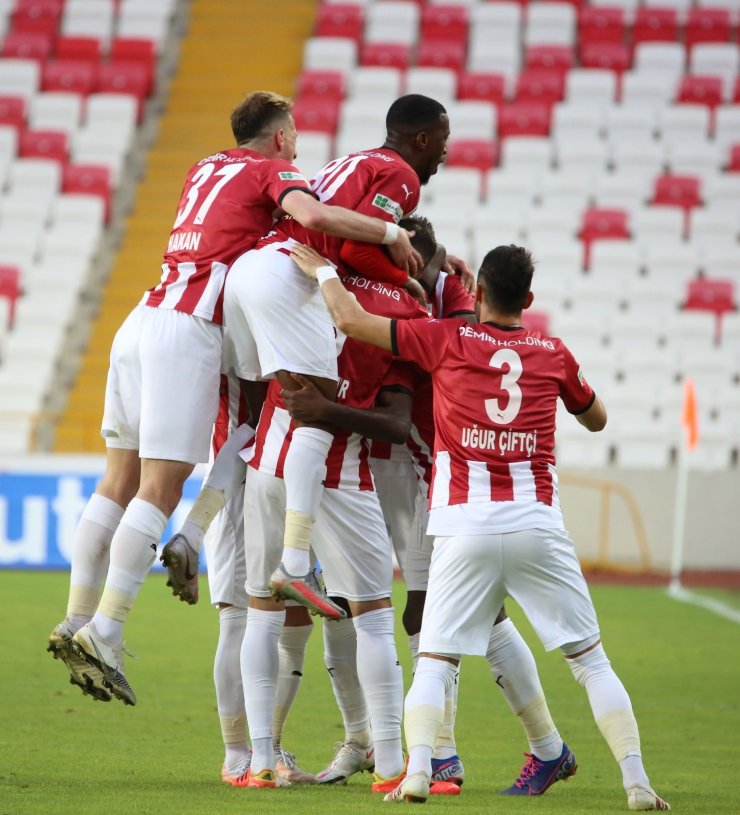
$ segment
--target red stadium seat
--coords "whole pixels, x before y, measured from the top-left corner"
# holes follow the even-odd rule
[[[149,81],[146,93],[148,95],[153,91],[155,70],[157,58],[156,45],[155,41],[141,38],[116,37],[112,40],[109,57],[111,62],[119,62],[136,63],[145,67]]]
[[[63,5],[63,0],[19,0],[12,15],[12,30],[17,31],[33,31],[51,37],[57,32]]]
[[[42,62],[50,56],[52,48],[52,40],[47,34],[31,30],[10,31],[5,38],[2,49],[2,56],[15,58],[32,59]]]
[[[728,42],[731,38],[731,28],[730,11],[725,8],[693,8],[689,10],[685,28],[684,39],[687,48],[697,43],[714,42]]]
[[[623,240],[629,238],[628,219],[628,211],[620,209],[602,209],[594,208],[584,212],[579,235],[584,244],[584,267],[588,269],[590,262],[590,252],[592,243],[597,240]]]
[[[57,59],[68,59],[77,60],[90,63],[96,65],[100,63],[102,51],[102,45],[100,40],[94,37],[63,36],[58,38],[56,43],[55,54]]]
[[[678,19],[676,10],[671,8],[642,6],[636,10],[632,38],[633,44],[649,41],[668,41],[673,42],[678,39]]]
[[[59,131],[40,131],[28,130],[20,135],[18,155],[23,158],[42,158],[54,160],[64,165],[68,157],[68,139],[66,133]]]
[[[306,97],[303,99],[299,99],[294,103],[293,114],[297,130],[301,132],[319,132],[334,135],[337,129],[339,112],[339,107],[335,99],[322,97]]]
[[[515,102],[543,102],[551,105],[563,99],[564,91],[564,77],[563,73],[537,69],[526,69],[520,74],[517,82],[515,98]]]
[[[20,132],[26,127],[26,103],[23,97],[9,96],[4,95],[0,97],[0,125],[11,126]]]
[[[697,278],[688,282],[687,295],[682,308],[689,310],[713,311],[718,317],[726,312],[736,310],[733,281],[726,279]]]
[[[655,179],[654,192],[651,203],[655,205],[679,206],[688,211],[694,207],[701,205],[702,201],[700,191],[700,178],[693,176],[680,176],[667,174]]]
[[[453,167],[471,167],[483,171],[487,171],[495,167],[498,162],[498,146],[493,140],[477,139],[450,140],[444,166]]]
[[[424,67],[447,68],[458,72],[462,72],[466,59],[466,47],[464,42],[454,41],[430,40],[419,42],[417,50],[417,66]]]
[[[501,139],[515,135],[524,136],[549,136],[551,112],[551,106],[545,103],[523,102],[516,102],[511,104],[503,106],[499,111],[498,132]]]
[[[735,82],[733,96],[733,104],[740,104],[740,77],[738,77]]]
[[[683,78],[680,85],[677,99],[679,103],[702,104],[712,109],[723,102],[723,81],[721,77],[715,77],[690,75]]]
[[[476,100],[493,102],[498,108],[504,103],[506,91],[506,79],[504,75],[492,73],[477,73],[472,72],[460,74],[458,84],[458,100]]]
[[[544,69],[554,71],[566,72],[574,65],[574,56],[573,49],[568,46],[557,46],[540,45],[526,47],[524,65],[524,69]]]
[[[543,336],[550,336],[550,314],[544,311],[533,309],[527,309],[522,312],[521,319],[521,323],[523,328],[530,332],[536,332]]]
[[[337,37],[352,39],[359,43],[363,37],[364,19],[364,9],[358,5],[349,5],[329,3],[323,3],[319,5],[314,36]]]
[[[100,64],[96,72],[95,81],[95,91],[99,92],[127,94],[136,97],[138,105],[137,113],[139,122],[142,117],[144,102],[151,88],[151,77],[148,72],[146,66],[142,63],[111,61],[111,62]]]
[[[334,99],[338,103],[343,99],[345,91],[345,81],[343,73],[338,71],[331,71],[303,69],[298,78],[296,93],[296,98],[321,96]]]
[[[20,285],[20,271],[16,266],[0,265],[0,296],[8,299],[10,307],[8,318],[8,328],[12,328],[14,323],[16,306],[17,301],[21,294]]]
[[[421,17],[420,37],[421,41],[438,40],[449,42],[457,42],[466,44],[468,35],[468,11],[464,6],[450,5],[428,5],[423,7]]]
[[[729,161],[726,169],[729,172],[740,172],[740,144],[732,144],[729,149]]]
[[[625,40],[625,17],[623,8],[616,6],[606,6],[602,7],[592,6],[586,6],[580,9],[578,20],[578,37],[581,44],[585,41],[590,43],[597,42],[619,44],[623,44]]]
[[[581,42],[581,67],[588,68],[597,68],[611,70],[620,74],[629,68],[632,60],[629,46],[620,43],[602,42]]]
[[[401,70],[405,70],[409,67],[411,55],[409,46],[392,43],[371,43],[362,46],[360,60],[361,65],[366,66],[393,67]]]
[[[108,167],[89,165],[80,165],[68,164],[63,167],[62,176],[62,193],[76,193],[100,196],[104,201],[106,208],[106,221],[110,216],[111,192],[110,183],[110,171]]]
[[[95,69],[90,63],[76,60],[52,60],[43,65],[41,85],[43,91],[63,91],[74,92],[86,96],[93,90],[95,81]]]

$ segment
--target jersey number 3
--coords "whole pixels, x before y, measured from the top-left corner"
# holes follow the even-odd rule
[[[503,410],[498,398],[486,399],[484,403],[487,415],[493,423],[502,425],[509,424],[515,419],[521,407],[522,397],[521,389],[517,383],[523,372],[522,362],[518,353],[512,349],[506,348],[497,351],[493,354],[489,362],[490,367],[501,369],[506,365],[509,369],[502,373],[500,388],[509,395]]]

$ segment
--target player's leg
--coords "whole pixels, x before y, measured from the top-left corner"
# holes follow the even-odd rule
[[[196,463],[208,459],[210,434],[217,412],[221,357],[221,328],[204,320],[175,311],[140,307],[140,329],[137,379],[140,385],[139,452],[141,459],[141,478],[138,491],[127,507],[111,542],[109,570],[99,607],[91,622],[75,634],[75,650],[88,661],[99,682],[127,704],[135,704],[135,696],[123,672],[122,636],[124,624],[153,562],[166,522],[181,498],[183,485]],[[172,394],[182,390],[186,385],[188,397],[180,400],[176,411],[172,411]]]
[[[621,767],[630,809],[664,809],[668,807],[651,789],[642,765],[638,729],[627,693],[611,667],[601,645],[597,618],[573,543],[562,530],[529,530],[505,535],[504,564],[509,592],[522,608],[547,650],[561,648],[576,678],[586,689],[596,722]]]
[[[278,641],[279,665],[272,729],[273,748],[275,756],[275,767],[277,776],[292,784],[303,784],[314,783],[316,779],[314,775],[303,770],[298,766],[295,754],[283,748],[282,737],[285,724],[301,684],[307,644],[314,627],[307,610],[303,606],[289,605],[286,608],[286,620]]]
[[[241,646],[246,626],[248,601],[245,587],[246,573],[244,548],[243,489],[241,484],[238,489],[232,491],[225,506],[215,517],[209,527],[203,541],[208,561],[208,585],[210,601],[219,611],[219,637],[214,659],[213,673],[220,727],[224,749],[224,759],[221,770],[221,777],[227,783],[234,784],[246,776],[252,752],[247,740],[247,724],[241,675],[240,658]]]
[[[229,501],[231,495],[238,494],[242,507],[242,485],[244,481],[246,467],[239,454],[254,436],[254,429],[247,424],[243,424],[234,430],[222,446],[205,479],[202,488],[181,528],[162,549],[161,561],[168,569],[168,584],[172,589],[173,595],[190,604],[195,604],[198,599],[198,576],[199,556],[207,530],[216,516]]]
[[[370,461],[376,487],[387,529],[395,554],[397,563],[405,575],[406,555],[412,531],[418,493],[418,480],[414,466],[409,453],[402,448],[404,452],[396,453],[397,448],[393,446],[391,456],[398,456],[385,459],[371,457]]]
[[[426,534],[428,522],[427,495],[419,490],[416,500],[415,512],[407,549],[405,571],[407,590],[406,605],[403,614],[403,622],[406,632],[415,670],[418,659],[420,635],[434,541],[433,537]],[[457,751],[455,728],[460,669],[459,665],[454,680],[446,693],[443,724],[439,732],[432,756],[432,780],[453,782],[462,785],[464,778],[464,767]]]
[[[277,245],[246,253],[233,264],[225,286],[224,305],[229,349],[234,348],[233,368],[242,380],[279,375],[283,387],[299,387],[285,372],[298,373],[310,378],[327,397],[334,399],[338,377],[336,365],[337,350],[334,328],[317,286],[300,272],[287,255]],[[275,574],[272,587],[277,596],[302,603],[316,613],[333,618],[340,616],[337,610],[323,604],[306,585],[305,579],[310,569],[309,552],[311,530],[317,514],[323,488],[327,456],[333,437],[327,428],[303,426],[296,428],[284,466],[284,478],[286,486],[286,520],[282,566]]]

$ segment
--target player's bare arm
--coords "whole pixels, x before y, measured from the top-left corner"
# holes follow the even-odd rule
[[[309,379],[299,374],[291,374],[300,387],[296,390],[280,392],[284,403],[292,418],[303,423],[320,423],[351,431],[370,438],[391,443],[400,444],[406,440],[411,428],[412,397],[409,393],[386,390],[382,390],[378,396],[375,407],[371,409],[360,409],[327,400]]]
[[[421,255],[411,246],[409,233],[395,224],[361,214],[339,206],[329,206],[317,200],[302,190],[292,190],[284,196],[281,203],[283,210],[294,218],[304,227],[332,235],[370,243],[387,245],[394,264],[412,274],[422,266]]]
[[[476,286],[474,273],[466,261],[453,255],[447,255],[446,261],[443,267],[444,271],[459,277],[461,282],[467,293],[472,295],[474,293]]]
[[[321,281],[321,291],[336,327],[346,335],[387,350],[392,350],[391,331],[392,320],[366,312],[345,288],[339,279],[335,278]],[[314,250],[302,244],[295,244],[291,251],[291,258],[307,276],[317,280],[317,270],[328,267],[333,272],[331,264]]]
[[[603,430],[607,422],[607,415],[605,407],[602,401],[596,396],[593,403],[584,413],[576,415],[578,421],[591,432],[597,432]]]

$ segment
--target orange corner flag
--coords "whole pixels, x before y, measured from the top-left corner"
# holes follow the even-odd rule
[[[697,446],[699,435],[699,428],[696,396],[694,384],[691,379],[686,379],[684,385],[684,391],[681,420],[685,435],[685,441],[686,447],[689,451],[693,450]]]

